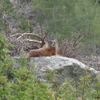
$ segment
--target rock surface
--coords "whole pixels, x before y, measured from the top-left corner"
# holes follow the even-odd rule
[[[58,83],[61,84],[63,83],[66,78],[70,78],[75,80],[78,81],[79,81],[79,77],[83,75],[84,73],[84,69],[87,68],[88,68],[88,71],[91,75],[93,79],[98,75],[99,75],[100,72],[95,70],[95,69],[89,67],[89,68],[84,64],[81,62],[75,59],[71,58],[64,57],[57,55],[58,56],[44,57],[40,57],[28,58],[28,61],[31,61],[35,63],[34,69],[36,72],[36,77],[41,79],[42,82],[46,82],[47,80],[45,75],[47,71],[51,71],[52,70],[56,72],[57,74]]]

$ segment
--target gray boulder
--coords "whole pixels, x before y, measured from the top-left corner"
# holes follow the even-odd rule
[[[99,75],[100,72],[95,70],[96,69],[91,68],[87,66],[81,62],[75,59],[71,58],[64,57],[57,55],[56,56],[46,57],[40,57],[28,58],[27,60],[35,63],[34,65],[34,69],[36,72],[36,74],[35,74],[38,79],[39,77],[42,82],[47,82],[46,74],[47,72],[52,70],[53,71],[56,73],[57,73],[58,84],[62,84],[66,78],[70,78],[76,80],[74,81],[79,81],[80,76],[84,75],[84,69],[88,69],[86,70],[90,73],[93,80],[94,82],[94,78]],[[19,65],[15,66],[15,67],[19,67],[17,66]]]

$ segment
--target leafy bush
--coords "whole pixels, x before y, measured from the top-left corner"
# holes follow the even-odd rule
[[[84,72],[84,76],[80,78],[80,82],[77,83],[79,84],[78,88],[72,87],[76,84],[75,83],[74,81],[70,79],[66,79],[64,83],[60,85],[57,84],[57,79],[56,74],[52,71],[48,73],[47,72],[48,83],[43,83],[38,79],[35,77],[35,73],[33,69],[34,68],[34,64],[31,62],[27,62],[27,59],[25,58],[21,58],[13,62],[10,58],[9,54],[7,53],[8,51],[7,47],[8,45],[6,39],[3,35],[0,34],[0,100],[77,100],[78,96],[79,97],[83,100],[89,99],[90,100],[96,100],[98,99],[100,90],[99,85],[99,83],[95,85],[95,87],[96,91],[93,93],[91,92],[94,86],[92,82],[91,84],[91,78],[88,74],[86,70]],[[18,65],[18,68],[14,68],[14,62]],[[97,99],[95,99],[96,97]]]
[[[20,65],[18,70],[14,69],[13,66],[13,62],[15,62],[11,60],[9,54],[7,54],[7,50],[8,51],[6,47],[7,46],[7,42],[4,36],[0,34],[0,63],[1,67],[0,65],[0,100],[14,100],[12,99],[21,100],[30,100],[28,99],[36,100],[49,100],[47,99],[51,98],[49,94],[49,91],[51,91],[51,89],[47,89],[50,87],[48,85],[41,83],[34,77],[34,73],[36,73],[32,70],[29,70],[28,66],[27,66],[28,64],[25,58],[20,58],[22,59],[17,60],[17,64],[18,62],[19,64]],[[32,67],[32,62],[31,64],[31,69]]]

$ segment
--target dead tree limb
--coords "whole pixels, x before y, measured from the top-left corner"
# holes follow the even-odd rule
[[[17,33],[12,35],[11,35],[8,37],[7,37],[10,43],[14,45],[14,46],[12,49],[10,46],[10,51],[12,54],[13,55],[20,55],[20,52],[23,51],[28,51],[32,49],[36,49],[40,48],[46,43],[45,39],[38,35],[33,33]]]

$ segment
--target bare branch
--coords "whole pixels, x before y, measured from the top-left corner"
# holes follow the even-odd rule
[[[33,33],[17,33],[12,35],[11,35],[7,37],[9,42],[10,43],[14,45],[14,47],[9,47],[10,52],[8,52],[12,54],[10,55],[20,55],[20,52],[23,51],[28,51],[32,49],[37,49],[42,47],[45,43],[45,39],[38,35]],[[34,38],[32,38],[33,35]]]
[[[43,44],[45,44],[45,40],[41,37],[40,36],[33,33],[17,33],[14,35],[9,36],[12,37],[17,37],[18,36],[17,40],[21,39],[22,37],[26,35],[27,36],[29,36],[30,35],[35,37],[41,40]]]

